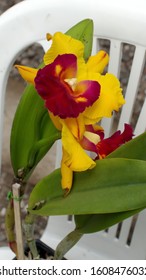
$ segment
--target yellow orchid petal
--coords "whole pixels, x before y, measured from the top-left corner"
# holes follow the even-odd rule
[[[58,130],[62,130],[62,125],[60,117],[56,116],[54,116],[54,114],[49,111],[49,114],[52,121],[55,126]]]
[[[93,72],[102,73],[104,69],[107,65],[109,61],[109,57],[107,53],[104,51],[103,50],[99,51],[96,55],[92,56],[90,56],[88,61],[87,62],[87,66],[89,70]]]
[[[122,94],[122,90],[120,87],[120,83],[118,79],[112,74],[107,73],[105,76],[98,74],[98,81],[101,86],[100,96],[98,100],[90,107],[85,110],[83,114],[85,118],[85,123],[88,124],[92,124],[99,121],[101,118],[106,117],[111,117],[113,110],[118,111],[123,104],[125,104],[125,102],[124,98]]]
[[[85,130],[84,118],[83,117],[81,113],[77,118],[68,118],[64,120],[65,123],[70,131],[76,139],[81,140],[84,134]]]
[[[63,147],[66,152],[66,158],[64,162],[71,170],[76,171],[82,171],[93,168],[96,164],[86,153],[78,142],[74,137],[65,124],[63,125],[62,134],[62,143]]]
[[[34,84],[34,80],[37,74],[38,70],[38,69],[33,68],[19,65],[15,65],[15,66],[18,70],[23,79],[27,81],[29,83]]]
[[[73,136],[79,140],[82,139],[83,135],[84,135],[85,129],[84,119],[81,113],[77,118],[71,118],[61,119],[60,117],[56,116],[54,116],[54,114],[50,112],[49,113],[50,117],[53,123],[58,130],[62,130],[63,125],[65,124],[73,135]]]
[[[61,163],[61,168],[62,180],[61,178],[62,189],[63,189],[67,190],[67,194],[69,192],[72,186],[73,176],[73,171],[65,164],[66,160],[66,159],[68,156],[68,155],[64,149],[63,150],[63,155]]]
[[[78,66],[77,77],[77,81],[79,82],[83,80],[97,81],[98,82],[100,74],[99,76],[99,73],[94,69],[92,69],[92,66],[88,67],[88,63],[84,63],[86,62],[84,60],[80,58],[79,60],[78,58]],[[96,66],[98,65],[94,65],[93,68],[97,68]]]
[[[78,57],[83,57],[84,50],[84,46],[82,42],[71,37],[72,36],[66,35],[60,32],[57,32],[53,35],[52,40],[52,44],[50,48],[46,53],[44,56],[44,62],[46,65],[52,63],[57,56],[59,55],[66,54],[70,54],[70,53],[74,54]]]

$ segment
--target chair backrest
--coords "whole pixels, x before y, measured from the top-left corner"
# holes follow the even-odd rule
[[[9,72],[13,63],[20,52],[33,43],[44,39],[47,32],[53,33],[57,31],[64,32],[77,22],[85,18],[92,18],[94,22],[94,38],[93,53],[97,51],[100,45],[101,40],[108,40],[109,44],[110,60],[108,71],[120,77],[121,71],[123,52],[125,44],[129,44],[135,49],[134,53],[128,82],[125,88],[125,92],[126,104],[121,111],[119,119],[113,117],[111,120],[107,119],[102,124],[106,130],[106,136],[115,128],[115,122],[117,128],[122,129],[125,122],[127,123],[133,120],[134,107],[145,62],[146,36],[144,36],[146,28],[146,0],[107,0],[103,1],[97,0],[76,0],[68,2],[67,0],[26,0],[14,6],[3,14],[0,18],[0,38],[1,44],[0,67],[0,134],[2,137],[5,91]],[[84,236],[79,242],[66,256],[71,259],[144,259],[146,256],[146,251],[145,232],[146,228],[145,217],[145,210],[138,217],[130,218],[125,221],[121,224],[114,226],[105,231],[95,234]],[[42,237],[43,241],[47,242],[50,246],[55,247],[58,243],[74,226],[72,221],[66,216],[58,216],[54,217],[50,217],[48,224]],[[140,108],[135,127],[135,134],[138,135],[146,129],[145,112],[146,103],[143,101],[143,107]],[[57,165],[60,157],[60,146],[58,154]]]

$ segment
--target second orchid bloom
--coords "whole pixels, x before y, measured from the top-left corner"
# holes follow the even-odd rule
[[[122,93],[119,80],[113,74],[107,73],[103,75],[103,71],[109,60],[108,54],[104,51],[100,51],[95,55],[89,57],[88,61],[84,61],[84,46],[82,42],[60,32],[56,32],[52,38],[52,44],[50,48],[44,56],[44,62],[45,66],[41,69],[37,69],[16,65],[22,77],[28,82],[34,84],[37,91],[44,101],[54,125],[62,132],[62,151],[63,151],[61,164],[62,184],[62,188],[68,193],[72,187],[73,177],[73,171],[84,171],[95,167],[96,161],[89,156],[86,151],[91,151],[96,153],[96,159],[101,159],[105,157],[119,146],[132,138],[132,130],[129,125],[125,125],[125,129],[123,133],[119,131],[107,139],[104,139],[104,129],[96,124],[104,117],[111,117],[113,111],[118,111],[125,102]]]

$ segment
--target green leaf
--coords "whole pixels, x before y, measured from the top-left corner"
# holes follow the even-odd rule
[[[74,218],[75,218],[76,230],[81,233],[84,234],[97,232],[108,228],[109,227],[113,226],[113,225],[118,223],[138,213],[144,209],[142,208],[138,209],[129,211],[113,213],[105,214],[98,214],[80,215],[75,215]]]
[[[58,170],[46,177],[37,184],[30,195],[29,204],[30,213],[42,215],[63,215],[70,214],[74,215],[85,214],[101,214],[119,212],[128,211],[146,207],[146,162],[144,161],[127,159],[120,159],[116,158],[114,159],[106,159],[97,161],[96,167],[94,169],[83,172],[75,173],[73,187],[70,194],[66,197],[63,197],[63,193],[61,189],[61,177],[60,170]]]
[[[57,139],[60,138],[60,134],[53,124],[46,109],[44,107],[44,103],[32,85],[28,85],[25,89],[16,111],[14,118],[12,127],[11,132],[10,149],[12,166],[14,170],[15,176],[18,176],[19,170],[22,170],[23,174],[23,179],[25,176],[29,176],[32,171],[37,164],[43,157]],[[47,143],[44,146],[44,140]]]
[[[87,233],[96,232],[102,230],[111,226],[141,211],[143,209],[139,209],[137,210],[118,213],[102,214],[81,215],[76,215],[75,218],[75,222],[78,230],[83,233]],[[135,138],[123,145],[106,157],[109,158],[128,158],[133,159],[146,160],[146,153],[144,153],[146,145],[146,133],[144,133],[139,136]]]
[[[76,39],[80,40],[84,45],[85,46],[84,55],[85,60],[87,60],[91,54],[92,49],[93,37],[93,20],[89,19],[86,19],[81,21],[75,25],[70,29],[66,32],[66,34],[71,36]]]

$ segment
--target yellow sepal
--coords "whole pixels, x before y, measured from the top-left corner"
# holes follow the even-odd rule
[[[91,168],[95,167],[96,163],[89,157],[83,149],[80,144],[74,137],[71,133],[70,131],[64,123],[62,130],[62,142],[63,148],[66,152],[65,164],[72,170],[75,171],[84,171]]]
[[[27,81],[29,83],[34,84],[34,80],[37,74],[38,70],[38,69],[33,68],[19,65],[15,65],[15,66],[18,70],[23,79]]]
[[[65,164],[67,153],[66,155],[66,151],[63,150],[63,155],[61,163],[61,171],[62,177],[61,181],[62,189],[66,190],[66,191],[68,194],[72,186],[73,178],[73,171]]]
[[[84,118],[83,118],[82,114],[78,114],[80,115],[76,118],[68,118],[63,121],[63,123],[64,121],[66,125],[70,131],[73,135],[78,141],[82,139],[84,134],[85,130]]]

